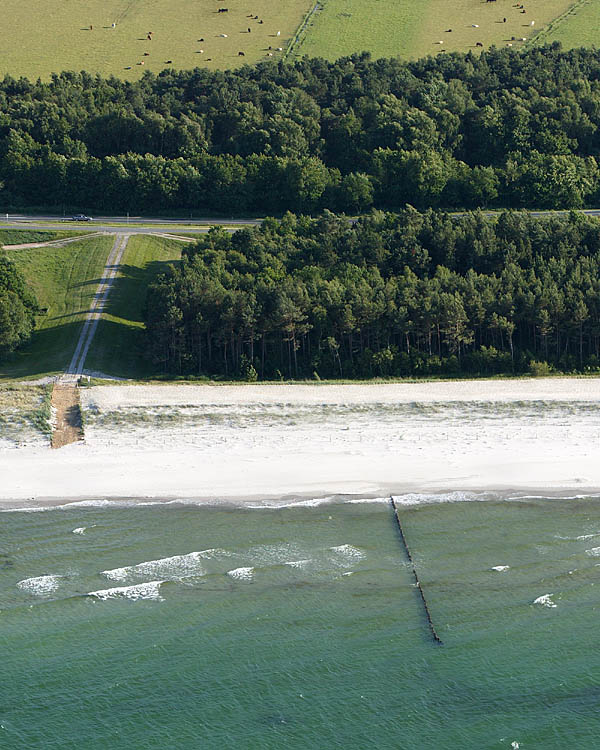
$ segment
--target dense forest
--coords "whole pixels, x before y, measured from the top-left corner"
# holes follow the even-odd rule
[[[32,292],[28,289],[22,276],[15,266],[0,249],[0,361],[30,338],[35,324],[35,316],[39,310],[37,302]]]
[[[393,58],[372,61],[367,53],[329,62],[322,59],[302,59],[294,63],[270,62],[226,72],[166,70],[133,83],[68,71],[45,82],[5,77],[0,84],[0,204],[4,210],[37,206],[124,211],[280,215],[287,210],[313,214],[324,209],[356,214],[374,207],[395,211],[408,203],[420,209],[482,206],[568,208],[600,203],[600,51],[583,49],[564,51],[557,45],[523,51],[493,48],[478,55],[449,53],[408,63]]]
[[[168,373],[247,378],[312,378],[513,373],[545,374],[554,368],[569,372],[599,371],[600,361],[600,223],[575,211],[565,218],[534,219],[526,213],[506,211],[494,218],[477,211],[457,217],[431,209],[421,213],[409,207],[398,214],[375,212],[353,224],[328,212],[316,219],[290,214],[232,234],[217,228],[185,250],[181,265],[172,267],[149,287],[146,308],[149,353],[156,365]]]

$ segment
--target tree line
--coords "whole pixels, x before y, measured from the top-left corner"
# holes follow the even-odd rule
[[[534,219],[527,213],[507,211],[493,217],[477,211],[458,216],[431,209],[422,213],[410,207],[396,214],[376,211],[354,223],[327,211],[317,219],[287,213],[282,219],[266,219],[260,227],[243,229],[231,234],[217,227],[184,251],[182,261],[149,285],[145,314],[148,354],[164,373],[232,378],[366,378],[370,377],[512,373],[583,372],[600,370],[600,222],[573,211],[565,218]]]
[[[320,59],[303,59],[290,63],[270,61],[234,71],[166,70],[157,76],[147,71],[138,83],[66,71],[46,82],[6,77],[0,82],[0,203],[5,208],[45,206],[148,212],[180,210],[200,213],[251,214],[316,213],[326,208],[335,212],[360,213],[375,207],[394,211],[409,203],[420,209],[486,206],[564,208],[600,203],[600,51],[583,49],[562,51],[559,44],[526,50],[494,49],[479,54],[446,53],[409,63],[394,59],[373,60],[365,53],[330,62]]]
[[[27,286],[23,277],[12,261],[0,249],[0,362],[17,348],[29,340],[35,325],[35,317],[39,311],[38,303],[34,295]]]

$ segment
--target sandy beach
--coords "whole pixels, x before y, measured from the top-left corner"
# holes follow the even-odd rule
[[[191,499],[213,501],[271,502],[283,497],[317,497],[330,494],[377,496],[391,493],[499,490],[522,492],[600,492],[600,379],[538,379],[391,384],[206,386],[202,385],[103,386],[81,389],[86,441],[53,451],[40,440],[25,442],[22,447],[0,447],[0,500],[5,507],[29,507],[87,499]]]

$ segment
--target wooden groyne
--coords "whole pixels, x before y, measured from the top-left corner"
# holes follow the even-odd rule
[[[393,497],[390,497],[390,501],[404,548],[409,561],[410,561],[417,589],[420,595],[430,632],[435,642],[443,646],[443,642],[436,631],[424,592],[420,582],[414,562],[404,533],[400,519],[399,512]]]

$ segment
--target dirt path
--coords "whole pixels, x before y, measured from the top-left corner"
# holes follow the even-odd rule
[[[103,274],[81,332],[70,364],[53,388],[51,404],[55,411],[55,425],[52,433],[51,448],[58,448],[83,439],[83,430],[81,417],[79,393],[77,383],[83,371],[86,358],[96,330],[130,235],[119,232],[116,237],[106,263]]]
[[[13,250],[34,248],[47,247],[58,247],[81,241],[82,240],[106,235],[106,232],[93,232],[85,234],[67,238],[42,242],[15,244],[7,244],[2,247],[8,250]]]
[[[55,412],[55,425],[52,435],[51,448],[60,448],[66,445],[83,439],[79,394],[79,388],[69,385],[61,385],[57,383],[53,388],[51,404]]]
[[[93,339],[109,293],[116,275],[125,249],[129,239],[129,234],[120,233],[115,236],[115,240],[104,269],[102,278],[99,284],[90,309],[78,340],[76,348],[71,361],[66,371],[61,377],[59,381],[62,385],[70,384],[75,385],[83,371],[86,357]]]

